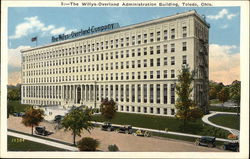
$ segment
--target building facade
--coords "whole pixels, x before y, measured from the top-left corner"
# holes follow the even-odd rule
[[[21,51],[22,59],[22,95],[21,103],[26,104],[45,106],[56,105],[60,105],[65,107],[85,105],[89,107],[99,108],[102,99],[107,98],[112,99],[117,102],[118,111],[123,112],[151,114],[172,116],[176,114],[175,103],[177,96],[175,92],[175,85],[177,81],[177,76],[183,65],[189,65],[190,69],[195,71],[195,79],[193,83],[192,99],[205,111],[208,101],[208,43],[209,25],[194,11],[190,11],[166,17],[132,25],[123,27],[108,31],[80,37],[24,50]]]

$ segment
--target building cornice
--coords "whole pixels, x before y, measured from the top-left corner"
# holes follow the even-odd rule
[[[96,37],[105,35],[119,32],[133,29],[138,28],[149,25],[152,25],[166,21],[170,21],[178,19],[186,16],[186,17],[190,16],[195,15],[199,21],[203,23],[205,26],[209,27],[208,25],[202,18],[195,10],[190,11],[181,13],[178,13],[174,15],[168,16],[162,18],[151,20],[144,22],[134,24],[122,27],[112,30],[105,32],[98,33],[90,35],[80,37],[76,38],[53,43],[40,46],[32,48],[21,50],[21,53],[40,49],[48,47],[55,46],[59,45],[73,42],[81,40],[88,39]]]

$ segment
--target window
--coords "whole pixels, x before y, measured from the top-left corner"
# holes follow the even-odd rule
[[[171,44],[171,52],[175,52],[175,44]]]
[[[122,50],[120,53],[121,58],[123,58],[124,57],[123,52]]]
[[[135,72],[132,72],[132,79],[135,79]]]
[[[166,113],[167,115],[167,108],[165,108],[163,110],[165,115]]]
[[[138,74],[137,79],[141,79],[141,72],[138,72],[137,76]]]
[[[147,47],[145,47],[144,50],[144,55],[147,55]]]
[[[153,113],[153,107],[150,107],[150,113]]]
[[[160,114],[160,108],[157,108],[157,114]]]
[[[150,53],[151,55],[154,54],[154,48],[152,47],[150,47]]]
[[[173,84],[171,84],[171,104],[175,104],[175,85]]]
[[[126,111],[129,111],[129,106],[126,106]]]
[[[187,27],[185,25],[183,28],[182,26],[183,36],[183,37],[187,37]]]
[[[160,58],[157,58],[157,66],[160,66]]]
[[[162,47],[164,47],[164,53],[167,53],[167,44],[166,44]]]
[[[166,30],[164,30],[164,40],[167,40],[168,38],[168,31]]]
[[[153,71],[150,71],[150,79],[153,79]]]
[[[144,71],[144,79],[147,79],[147,71]]]
[[[160,71],[157,71],[157,79],[160,79]]]
[[[147,59],[144,59],[144,67],[147,67]]]
[[[132,61],[132,68],[135,68],[135,61]]]
[[[175,70],[171,70],[171,78],[175,78]]]
[[[139,47],[137,50],[137,55],[140,56],[141,56],[141,49]]]
[[[157,101],[155,102],[160,103],[160,84],[157,84],[156,87],[156,99]],[[158,107],[158,109],[159,109],[159,108]]]
[[[171,115],[174,115],[175,114],[175,110],[173,109],[171,109]]]
[[[137,62],[138,68],[142,67],[141,66],[141,61],[139,59]]]
[[[141,107],[137,107],[137,112],[141,112]]]
[[[157,46],[157,54],[160,54],[160,46]]]
[[[123,74],[122,72],[120,78],[121,76],[121,80],[123,80]]]
[[[154,59],[150,59],[150,66],[153,67],[154,65]]]
[[[133,105],[132,107],[132,112],[136,111],[135,110],[135,107]]]
[[[134,102],[135,102],[135,85],[132,85],[131,88],[131,94],[132,98],[131,101]]]
[[[164,57],[164,65],[165,67],[168,63],[168,60],[167,62],[168,58],[166,57]]]
[[[143,84],[143,90],[144,94],[143,92],[144,96],[144,103],[147,103],[147,84]]]
[[[187,42],[182,42],[182,51],[186,51],[187,49]]]
[[[182,64],[187,64],[187,57],[188,56],[184,55],[182,57]]]
[[[164,83],[163,90],[164,88],[163,92],[164,90],[163,94],[164,98],[163,97],[164,101],[163,100],[164,104],[167,104],[168,98],[168,87],[167,86],[169,85],[165,84]]]
[[[175,57],[173,57],[175,56],[171,57],[171,65],[175,65]]]
[[[126,61],[126,68],[129,68],[129,61]]]
[[[144,107],[144,113],[147,113],[147,107]]]
[[[175,39],[175,29],[171,29],[171,39]]]
[[[124,111],[124,107],[122,105],[121,107],[121,111]]]
[[[122,70],[124,68],[123,63],[122,61],[121,63],[121,66],[120,66]]]
[[[154,85],[152,84],[150,84],[150,103],[153,103],[154,99],[153,100],[154,94]]]
[[[141,85],[139,83],[137,86],[138,97],[137,100],[139,104],[141,101]]]
[[[167,78],[167,70],[164,70],[164,78]]]

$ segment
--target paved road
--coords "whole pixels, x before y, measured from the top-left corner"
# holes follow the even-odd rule
[[[238,137],[240,133],[240,131],[235,129],[234,129],[218,125],[211,122],[209,120],[210,117],[220,114],[231,114],[235,115],[238,113],[228,112],[222,112],[210,111],[211,114],[206,114],[208,115],[203,116],[202,121],[212,126],[226,130],[233,134],[237,135]]]
[[[78,151],[78,148],[71,146],[70,146],[63,144],[47,140],[39,138],[26,135],[13,132],[8,131],[7,134],[8,135],[20,138],[31,141],[47,145],[63,149],[71,151]]]
[[[108,151],[108,146],[112,144],[116,144],[122,152],[222,152],[223,150],[216,148],[209,148],[201,146],[195,146],[194,143],[163,138],[146,137],[142,137],[136,136],[129,134],[123,134],[115,132],[111,132],[101,131],[100,128],[95,128],[89,133],[84,130],[80,137],[76,137],[76,141],[80,140],[83,137],[91,137],[100,141],[100,145],[98,149],[104,151]],[[39,125],[46,126],[46,130],[54,132],[54,133],[47,137],[50,138],[61,140],[72,143],[72,136],[71,132],[65,132],[62,128],[62,130],[54,130],[55,125],[47,122],[43,122]],[[11,116],[8,120],[8,128],[11,129],[28,133],[30,133],[30,128],[24,126],[21,122],[21,117],[16,117]]]

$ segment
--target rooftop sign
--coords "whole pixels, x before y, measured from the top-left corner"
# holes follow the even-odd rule
[[[82,36],[84,36],[96,33],[101,32],[107,31],[119,28],[119,23],[111,23],[113,24],[108,24],[103,26],[97,27],[93,26],[88,28],[89,29],[84,30],[82,29],[79,31],[75,31],[77,32],[72,31],[70,34],[61,34],[57,36],[52,36],[51,42],[52,40],[52,42],[56,42],[60,41],[74,38]]]

